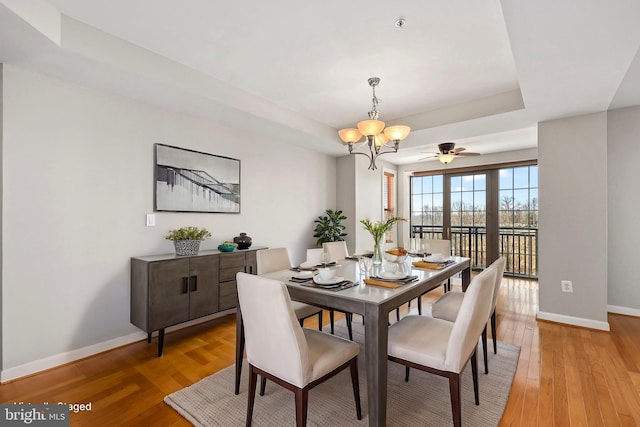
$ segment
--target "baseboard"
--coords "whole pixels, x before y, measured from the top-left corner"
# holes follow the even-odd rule
[[[608,322],[604,322],[591,319],[580,318],[576,317],[553,313],[543,312],[538,311],[536,318],[540,320],[545,320],[560,323],[577,326],[606,331],[610,331],[610,327]]]
[[[143,332],[137,332],[131,334],[63,353],[58,354],[4,370],[0,374],[0,382],[2,383],[49,369],[71,362],[84,358],[147,338],[147,334]]]
[[[608,312],[610,313],[626,315],[640,317],[640,309],[636,309],[625,307],[610,305],[608,305],[607,308]]]
[[[3,370],[0,374],[0,384],[69,363],[129,344],[142,340],[146,340],[148,335],[144,332],[136,332],[131,334],[63,353],[58,354]],[[235,309],[230,309],[167,328],[164,333],[169,333],[173,331],[196,325],[202,323],[235,313]]]

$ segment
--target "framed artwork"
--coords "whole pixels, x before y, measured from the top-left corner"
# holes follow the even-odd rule
[[[155,184],[154,201],[154,211],[223,213],[240,213],[240,160],[191,150],[162,144],[155,144],[155,157],[154,180]]]

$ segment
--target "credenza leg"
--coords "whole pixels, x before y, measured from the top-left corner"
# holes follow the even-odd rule
[[[158,331],[158,357],[161,357],[163,352],[164,337],[165,333],[165,329],[163,328]]]
[[[152,333],[150,332],[148,333],[147,342],[150,343],[151,343],[152,337]]]

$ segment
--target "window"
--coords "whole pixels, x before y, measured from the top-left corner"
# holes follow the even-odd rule
[[[389,219],[396,216],[395,203],[395,174],[391,172],[387,172],[385,171],[383,175],[383,202],[384,216],[385,220]],[[393,231],[393,227],[385,234],[385,242],[390,243],[394,241]]]

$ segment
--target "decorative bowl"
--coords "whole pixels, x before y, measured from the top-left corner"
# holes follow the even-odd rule
[[[222,252],[231,252],[235,250],[238,245],[235,243],[227,243],[229,242],[218,245],[217,249]]]

